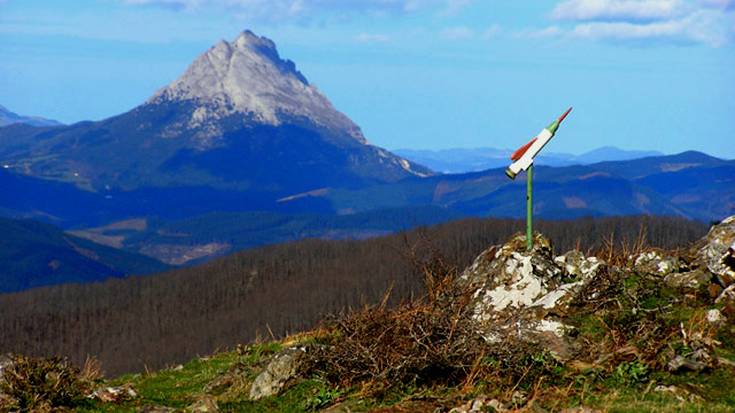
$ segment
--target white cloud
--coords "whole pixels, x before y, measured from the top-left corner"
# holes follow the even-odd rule
[[[630,40],[655,40],[668,42],[693,43],[700,43],[715,47],[725,44],[730,39],[726,27],[721,21],[722,17],[719,13],[714,13],[703,11],[699,11],[684,18],[646,24],[636,24],[625,22],[597,22],[577,25],[573,30],[572,35],[576,37],[623,41]]]
[[[680,0],[565,0],[558,4],[552,11],[552,18],[560,20],[656,20],[670,19],[681,15],[684,11],[684,3]]]
[[[548,27],[548,32],[536,32],[537,37],[558,36],[609,41],[619,43],[631,42],[641,44],[647,42],[686,44],[701,44],[716,47],[729,43],[735,36],[735,31],[731,26],[735,18],[735,0],[564,0],[553,9],[551,17],[558,20],[568,20],[576,22],[571,27],[563,26],[557,30]]]
[[[444,38],[450,40],[464,40],[469,39],[474,37],[474,31],[468,27],[461,26],[455,27],[447,28],[441,31],[440,35]]]
[[[118,0],[132,6],[155,6],[180,10],[195,11],[207,8],[217,8],[235,11],[237,15],[246,18],[272,21],[315,18],[320,14],[343,16],[364,13],[373,14],[381,14],[410,13],[427,9],[434,8],[444,13],[456,13],[470,4],[475,0]]]
[[[389,36],[382,34],[378,34],[360,33],[356,38],[357,41],[361,43],[385,43],[391,40]]]

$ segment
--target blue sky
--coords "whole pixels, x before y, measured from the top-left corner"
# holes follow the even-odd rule
[[[735,0],[82,0],[76,1],[0,0],[0,104],[19,113],[45,116],[67,122],[102,119],[129,110],[180,75],[194,58],[220,39],[232,39],[245,28],[275,40],[282,56],[294,60],[300,70],[330,98],[335,105],[361,126],[370,141],[385,148],[517,147],[570,105],[576,108],[550,150],[577,153],[606,145],[674,153],[692,148],[730,159],[735,156]]]

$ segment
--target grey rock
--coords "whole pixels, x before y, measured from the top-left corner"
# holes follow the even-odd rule
[[[216,401],[210,397],[205,397],[198,400],[189,406],[186,410],[187,412],[196,413],[210,413],[219,412],[219,408]]]
[[[724,324],[726,321],[726,319],[720,310],[716,309],[710,309],[706,314],[706,321],[711,324],[717,326]]]
[[[533,250],[529,252],[525,250],[525,235],[519,235],[514,237],[500,248],[493,247],[483,252],[461,275],[460,282],[469,283],[475,289],[474,298],[475,318],[480,321],[490,321],[497,312],[509,309],[517,309],[529,306],[553,289],[561,284],[562,271],[554,262],[551,256],[551,247],[549,241],[537,234]]]
[[[696,252],[696,263],[705,268],[715,275],[724,289],[735,281],[735,215],[727,218],[711,228],[707,235],[699,242],[699,246]]]
[[[568,276],[580,279],[588,279],[593,277],[598,274],[599,270],[605,266],[605,262],[595,257],[585,257],[581,251],[573,250],[554,258],[554,262],[561,266],[565,271]]]
[[[0,383],[4,382],[4,375],[6,370],[14,364],[12,355],[8,354],[3,354],[5,355],[0,354]],[[6,395],[0,388],[0,403]]]
[[[664,277],[664,283],[670,287],[682,289],[697,289],[702,286],[710,283],[712,276],[712,274],[705,270],[699,268],[691,271],[680,273],[670,273]]]
[[[680,355],[675,356],[674,358],[667,363],[667,369],[672,372],[676,372],[684,370],[695,371],[701,371],[711,366],[713,360],[709,354],[703,349],[699,349],[686,356]]]
[[[122,385],[124,386],[110,387],[102,387],[97,389],[87,397],[99,400],[105,403],[117,403],[136,398],[138,395],[131,385]]]
[[[731,284],[731,285],[724,289],[720,295],[716,298],[715,303],[718,303],[727,301],[731,301],[735,302],[735,284]]]
[[[648,251],[639,254],[633,258],[634,269],[639,272],[664,276],[673,273],[678,272],[681,266],[680,260],[676,257],[669,256],[657,251]]]
[[[448,413],[477,413],[489,411],[496,411],[498,412],[507,411],[507,408],[500,402],[496,399],[489,399],[485,396],[480,396],[452,409]]]
[[[680,387],[672,385],[667,386],[665,385],[659,385],[654,388],[654,392],[665,393],[669,394],[675,397],[680,401],[697,402],[703,401],[702,398]]]
[[[517,235],[504,245],[486,249],[460,276],[459,282],[470,286],[473,292],[473,318],[478,324],[478,329],[489,343],[497,343],[510,339],[539,344],[558,358],[567,359],[571,354],[571,343],[567,333],[574,329],[558,321],[569,305],[585,286],[592,282],[606,264],[594,257],[589,258],[577,251],[572,251],[553,259],[550,242],[537,233],[532,251],[526,251],[525,235]]]
[[[255,379],[250,389],[249,396],[250,400],[256,400],[275,395],[290,381],[297,377],[305,360],[306,351],[306,347],[297,347],[287,349],[277,354],[260,374]]]

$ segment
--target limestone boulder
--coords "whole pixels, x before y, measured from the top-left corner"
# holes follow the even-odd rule
[[[718,224],[713,226],[708,233],[698,244],[695,253],[695,264],[710,271],[716,278],[718,283],[724,288],[726,288],[735,282],[735,215],[725,219]]]
[[[269,363],[266,367],[256,378],[250,387],[249,397],[252,401],[278,394],[287,384],[298,377],[306,360],[307,347],[291,347],[277,354]]]

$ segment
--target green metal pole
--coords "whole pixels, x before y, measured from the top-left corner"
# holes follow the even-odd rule
[[[529,251],[531,251],[533,247],[532,218],[533,211],[532,198],[532,190],[533,168],[532,164],[527,170],[527,227],[526,231],[527,249]]]

